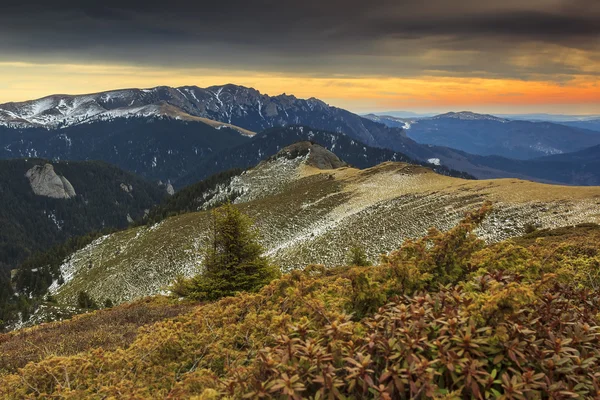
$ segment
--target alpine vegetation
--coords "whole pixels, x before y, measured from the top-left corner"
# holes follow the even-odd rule
[[[212,399],[277,398],[385,399],[406,398],[456,399],[467,398],[593,398],[598,396],[600,344],[600,300],[597,289],[600,282],[597,267],[600,260],[600,229],[595,225],[532,232],[524,237],[488,246],[473,233],[491,211],[489,205],[468,214],[458,225],[446,232],[432,229],[425,237],[407,242],[372,266],[341,266],[332,270],[316,264],[277,278],[267,272],[258,248],[246,234],[249,223],[229,205],[214,212],[213,250],[207,250],[205,277],[187,281],[184,293],[203,300],[192,305],[177,299],[154,298],[93,313],[79,318],[4,336],[0,342],[0,396],[7,399],[36,398],[189,398]],[[147,316],[144,327],[122,338],[113,329],[127,315],[147,309],[166,318],[153,324]],[[37,348],[25,355],[18,353],[32,336],[43,340],[58,337],[49,354]],[[76,332],[84,332],[88,324],[96,324],[97,340],[84,343],[77,341]],[[226,282],[234,268],[239,275],[233,283]]]

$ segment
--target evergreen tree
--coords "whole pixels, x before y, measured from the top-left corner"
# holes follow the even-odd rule
[[[231,296],[240,291],[256,291],[278,276],[279,272],[275,267],[271,266],[266,258],[262,256],[263,248],[258,241],[258,232],[254,229],[252,220],[229,203],[212,211],[209,241],[204,251],[204,263],[202,273],[189,281],[187,285],[188,296],[201,300],[214,300],[227,296]]]
[[[98,307],[95,301],[90,297],[88,293],[84,291],[80,291],[78,294],[78,304],[79,308],[86,309],[97,309]]]
[[[349,265],[354,266],[367,266],[371,265],[364,250],[361,247],[355,246],[350,249],[348,258],[349,260]]]

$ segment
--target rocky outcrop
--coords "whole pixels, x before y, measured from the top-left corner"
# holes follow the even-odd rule
[[[175,190],[170,181],[168,183],[167,181],[166,189],[167,193],[172,196],[173,195],[175,194]]]
[[[312,144],[309,149],[310,149],[309,156],[307,160],[307,164],[320,169],[335,169],[347,166],[345,162],[339,159],[336,155],[320,145],[316,144]]]
[[[305,164],[320,169],[335,169],[347,166],[345,162],[339,159],[336,155],[320,145],[309,141],[301,141],[286,147],[278,152],[275,156],[271,157],[272,160],[284,157],[291,160],[300,157],[306,157]]]
[[[31,187],[34,193],[39,196],[44,196],[57,199],[67,199],[75,197],[76,193],[71,183],[64,177],[56,174],[52,165],[48,163],[44,165],[37,165],[28,170],[25,175],[28,179]]]
[[[158,186],[160,187],[164,187],[168,195],[173,195],[175,194],[175,190],[170,180],[166,180],[168,181],[165,183],[160,180],[158,182]]]

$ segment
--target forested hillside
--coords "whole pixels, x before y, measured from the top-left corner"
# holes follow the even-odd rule
[[[56,130],[49,130],[42,128],[33,128],[13,129],[0,126],[0,158],[36,157],[66,160],[102,160],[151,180],[174,180],[190,171],[195,165],[216,152],[245,142],[250,138],[227,126],[216,127],[203,122],[180,120],[172,118],[150,116],[144,117],[121,118],[68,127]]]
[[[35,194],[25,174],[35,165],[46,165],[47,161],[38,159],[0,160],[0,219],[2,227],[0,231],[0,268],[15,268],[17,264],[36,251],[46,248],[53,244],[64,242],[67,238],[106,228],[121,228],[128,225],[128,215],[133,219],[140,218],[144,215],[144,211],[151,208],[167,195],[165,188],[145,181],[134,175],[102,162],[52,162],[56,175],[65,177],[75,189],[76,195],[72,198],[53,198]]]
[[[166,188],[146,181],[132,174],[103,162],[50,162],[40,159],[0,160],[0,288],[0,330],[7,320],[12,319],[16,310],[28,310],[31,297],[12,298],[12,288],[10,284],[10,271],[29,258],[36,266],[59,265],[68,254],[88,243],[100,233],[91,233],[127,227],[134,219],[142,219],[147,211],[167,196]],[[19,287],[25,286],[34,288],[31,293],[43,293],[52,281],[52,276],[33,267],[20,269],[25,273],[17,274],[15,284]],[[26,174],[34,170],[38,180],[30,181]]]
[[[408,156],[400,151],[394,151],[386,148],[374,147],[368,145],[343,133],[316,129],[306,126],[293,125],[293,126],[271,128],[257,134],[250,140],[234,148],[222,151],[208,158],[198,165],[191,171],[175,182],[176,186],[180,187],[192,184],[222,171],[236,168],[245,169],[255,166],[262,160],[274,155],[284,148],[298,142],[309,141],[316,143],[324,147],[352,166],[362,169],[375,166],[387,161],[396,161],[427,166],[439,174],[470,179],[474,178],[469,174],[427,162],[419,161]]]

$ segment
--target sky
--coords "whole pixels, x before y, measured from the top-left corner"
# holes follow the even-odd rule
[[[68,94],[88,93],[120,88],[188,85],[207,86],[229,83],[250,86],[270,95],[285,93],[303,97],[317,97],[333,105],[357,112],[404,110],[435,112],[468,110],[495,113],[523,113],[600,114],[600,0],[282,0],[240,0],[196,1],[110,0],[87,2],[68,0],[2,0],[0,16],[0,102],[20,101],[57,93]]]

